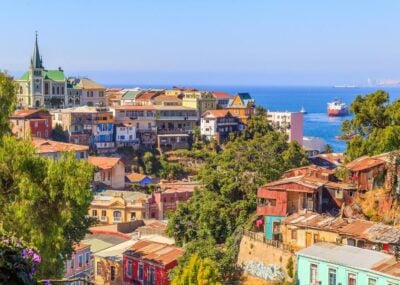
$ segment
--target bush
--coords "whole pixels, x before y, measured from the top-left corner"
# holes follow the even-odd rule
[[[34,274],[37,269],[40,262],[41,262],[41,258],[35,249],[31,248],[30,246],[19,240],[15,236],[8,234],[1,230],[0,231],[0,284],[37,284]]]

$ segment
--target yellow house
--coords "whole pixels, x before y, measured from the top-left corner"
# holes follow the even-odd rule
[[[255,102],[252,98],[249,93],[238,93],[238,94],[234,96],[234,98],[229,101],[227,108],[233,116],[238,117],[243,124],[247,124],[247,120],[254,112]]]
[[[95,284],[102,285],[112,285],[123,284],[123,264],[122,260],[124,252],[138,241],[131,239],[116,245],[110,247],[95,253],[94,256],[94,278]]]
[[[89,215],[98,219],[100,223],[112,224],[132,221],[138,219],[144,219],[146,216],[146,206],[148,195],[140,192],[108,190],[107,190],[95,196],[91,204],[89,210]]]
[[[340,238],[339,229],[348,224],[348,220],[341,218],[337,218],[312,212],[303,213],[303,212],[294,214],[288,217],[281,222],[281,226],[282,242],[286,245],[291,247],[296,250],[302,249],[310,246],[318,242],[329,242],[333,243],[340,242]]]
[[[203,114],[205,111],[210,110],[216,109],[217,101],[214,97],[211,92],[205,91],[200,91],[194,90],[196,91],[189,90],[191,91],[184,91],[184,96],[182,102],[182,106],[196,109],[199,111],[199,115]]]

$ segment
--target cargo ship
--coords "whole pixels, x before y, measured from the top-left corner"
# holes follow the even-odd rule
[[[336,99],[332,102],[329,102],[327,108],[328,117],[329,116],[345,116],[349,114],[349,109],[347,105],[343,102],[340,100]]]

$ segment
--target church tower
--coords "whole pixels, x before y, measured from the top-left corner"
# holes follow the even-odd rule
[[[30,66],[29,72],[30,76],[30,101],[29,106],[39,107],[44,105],[44,96],[43,92],[44,82],[43,83],[44,75],[44,68],[42,63],[42,59],[40,55],[38,43],[38,36],[36,31],[35,44]]]

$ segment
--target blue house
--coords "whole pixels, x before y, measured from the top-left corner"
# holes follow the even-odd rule
[[[153,184],[153,179],[150,177],[146,175],[138,173],[130,173],[125,176],[125,181],[126,185],[134,185],[147,186],[145,185]]]
[[[397,262],[394,256],[379,252],[346,245],[340,245],[328,243],[317,243],[310,247],[304,249],[297,252],[297,273],[299,285],[381,285],[400,285],[400,262]]]

